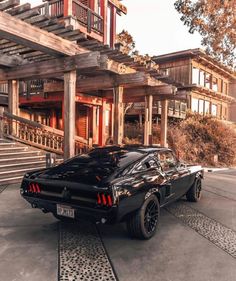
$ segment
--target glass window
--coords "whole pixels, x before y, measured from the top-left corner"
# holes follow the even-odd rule
[[[217,105],[216,104],[212,104],[211,111],[211,115],[216,116],[217,116]]]
[[[201,86],[205,86],[204,77],[205,77],[204,72],[203,70],[200,70],[199,75],[199,83]]]
[[[218,91],[218,79],[214,77],[212,79],[212,90],[216,91],[217,93]]]
[[[211,74],[206,72],[205,75],[205,87],[210,89],[211,87]]]
[[[204,112],[205,114],[209,114],[210,112],[210,102],[206,101],[205,100]]]
[[[111,175],[120,168],[124,168],[142,158],[145,155],[142,152],[130,151],[124,149],[110,148],[103,148],[99,149],[96,149],[86,154],[83,154],[73,158],[49,170],[46,175],[64,179],[72,181],[79,179],[79,182],[90,184],[95,184],[100,182],[104,179]]]
[[[201,100],[200,98],[199,103],[199,113],[202,114],[204,113],[204,100]]]
[[[198,112],[198,99],[194,98],[192,98],[191,101],[191,108],[192,112]]]
[[[192,83],[195,84],[199,84],[199,69],[194,67],[192,69]]]
[[[176,166],[178,162],[176,158],[171,151],[164,151],[166,152],[161,152],[157,154],[157,156],[159,160],[161,166],[163,170],[164,171],[168,171],[174,169],[175,169]]]

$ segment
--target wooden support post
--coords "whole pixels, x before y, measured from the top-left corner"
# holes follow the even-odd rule
[[[56,110],[55,109],[51,109],[50,116],[50,127],[55,128],[57,128],[57,121]]]
[[[161,103],[161,146],[166,147],[167,145],[167,127],[168,111],[168,100],[162,100]]]
[[[144,145],[148,145],[152,144],[152,118],[153,96],[151,95],[147,96],[145,96],[145,113],[144,130]]]
[[[123,144],[122,143],[124,132],[124,115],[123,96],[123,87],[118,86],[120,87],[115,87],[113,90],[113,94],[114,112],[114,134],[113,132],[114,138],[114,144],[119,145]]]
[[[64,0],[64,17],[72,16],[73,14],[73,10],[72,5],[73,1],[71,0]]]
[[[148,102],[148,98],[149,97],[145,96],[145,106],[144,121],[144,136],[143,141],[144,145],[148,145],[149,143],[148,138],[149,132],[148,134],[149,128],[148,119],[149,115]]]
[[[18,116],[19,114],[19,81],[15,80],[9,80],[8,83],[8,109],[9,113]],[[17,126],[16,122],[11,124],[10,133],[13,135],[17,135]]]
[[[102,104],[103,105],[99,107],[99,144],[100,146],[104,146],[106,142],[106,134],[105,129],[106,129],[105,125],[106,111],[106,100],[103,100]]]
[[[154,96],[150,95],[148,97],[148,110],[149,108],[148,114],[149,114],[148,118],[149,123],[148,138],[149,145],[152,145],[153,144],[152,129],[152,123],[153,107],[153,97]]]
[[[72,71],[64,74],[64,158],[65,160],[74,156],[75,152],[75,106],[76,84],[76,71]]]
[[[93,106],[92,109],[92,134],[93,144],[98,144],[98,131],[97,116],[97,106]]]
[[[109,123],[110,131],[109,129],[110,137],[113,141],[114,135],[114,106],[112,102],[110,105],[110,118]]]

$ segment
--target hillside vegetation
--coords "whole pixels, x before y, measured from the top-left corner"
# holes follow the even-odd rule
[[[232,166],[236,165],[236,132],[231,128],[220,121],[212,117],[195,114],[188,114],[186,119],[169,123],[168,126],[168,146],[173,149],[176,154],[182,160],[189,163],[205,165],[206,166]],[[143,128],[136,124],[126,124],[125,129],[125,136],[126,134],[125,143],[142,143],[142,136]],[[159,126],[153,125],[153,143],[157,144],[160,143],[160,130]]]

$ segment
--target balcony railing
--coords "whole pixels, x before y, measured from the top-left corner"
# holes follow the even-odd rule
[[[64,11],[64,0],[51,0],[53,1],[48,1],[43,4],[36,7],[33,9],[38,9],[41,16],[42,15],[47,16],[51,18],[56,17],[63,17]]]
[[[92,32],[90,31],[94,31],[100,34],[101,35],[103,35],[103,18],[88,7],[84,5],[79,1],[77,0],[73,0],[73,4],[72,8],[73,12],[73,16],[75,16],[79,22],[87,28],[87,32],[90,33]]]

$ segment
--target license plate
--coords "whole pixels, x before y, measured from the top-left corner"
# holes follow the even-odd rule
[[[57,204],[57,215],[58,215],[71,218],[75,218],[75,210],[68,206],[62,205]]]

